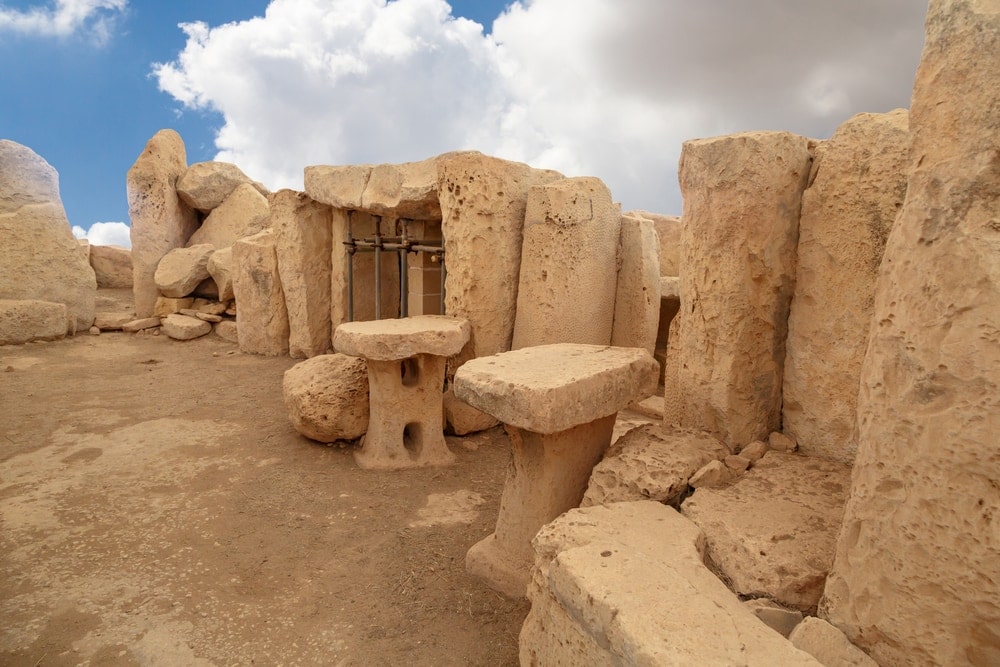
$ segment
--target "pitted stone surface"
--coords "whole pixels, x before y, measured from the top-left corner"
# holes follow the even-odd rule
[[[620,265],[618,271],[611,344],[615,346],[644,348],[652,355],[655,351],[661,305],[659,257],[657,251],[659,241],[652,222],[646,219],[626,215],[622,217],[619,245],[619,257]]]
[[[458,353],[469,339],[470,326],[466,320],[441,315],[423,315],[404,318],[344,323],[337,327],[334,336],[334,347],[337,352],[372,360],[387,361],[401,360],[421,354],[447,357]]]
[[[255,182],[234,164],[218,161],[209,161],[190,165],[180,178],[176,186],[179,197],[186,203],[193,208],[207,213],[220,206],[237,187],[243,184],[253,185],[261,195],[267,196],[268,192],[264,186]]]
[[[67,311],[66,304],[33,300],[16,300],[0,299],[0,345],[20,344],[35,340],[52,340],[62,338],[67,334]]]
[[[362,196],[362,209],[376,215],[389,216],[419,220],[441,220],[441,210],[438,197],[438,161],[451,155],[446,154],[421,161],[397,164],[381,164],[373,167]]]
[[[559,343],[522,349],[469,361],[455,373],[455,394],[462,400],[510,425],[543,434],[555,433],[612,414],[634,402],[648,397],[656,391],[659,365],[645,350],[594,345]]]
[[[300,434],[317,441],[327,443],[339,440],[353,440],[365,434],[369,419],[369,388],[365,360],[341,354],[323,354],[299,363],[284,373],[282,386],[284,402],[292,425]]]
[[[154,279],[158,288],[163,296],[174,298],[183,298],[189,296],[201,282],[209,277],[208,262],[215,248],[210,244],[199,244],[185,248],[175,248],[163,256],[156,269]]]
[[[219,249],[230,247],[235,241],[262,231],[268,227],[270,212],[268,198],[262,195],[255,186],[249,183],[244,183],[237,186],[224,202],[210,213],[199,228],[190,237],[187,246],[208,243]]]
[[[372,165],[345,165],[341,166],[315,165],[304,168],[304,183],[305,193],[312,199],[339,209],[360,210],[362,206],[362,197],[373,169]]]

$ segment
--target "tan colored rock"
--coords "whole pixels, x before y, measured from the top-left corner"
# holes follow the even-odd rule
[[[71,231],[58,191],[58,174],[44,159],[29,148],[8,140],[0,140],[0,237],[2,244],[0,255],[0,299],[56,302],[65,304],[67,309],[67,331],[85,330],[92,324],[95,312],[96,278]]]
[[[715,433],[734,451],[780,427],[781,389],[788,309],[795,278],[795,250],[801,194],[808,178],[811,158],[809,139],[788,133],[758,132],[685,142],[679,172],[683,197],[680,292],[681,310],[670,333],[665,380],[665,423]]]
[[[91,248],[90,243],[88,239],[77,239],[77,242],[84,257],[88,263],[90,262]]]
[[[67,311],[65,303],[48,302],[33,300],[16,300],[0,299],[0,345],[14,345],[36,340],[55,340],[65,337],[67,330]]]
[[[336,209],[351,210],[358,210],[362,208],[362,198],[373,169],[373,165],[352,165],[340,166],[319,165],[304,167],[304,182],[305,194],[315,201],[329,205]]]
[[[188,297],[179,298],[165,297],[161,296],[157,298],[154,308],[153,316],[162,318],[174,313],[178,313],[182,310],[191,308],[195,299]]]
[[[681,297],[681,280],[679,276],[660,276],[660,299],[676,299],[679,301]]]
[[[117,246],[92,245],[90,249],[89,260],[96,276],[98,288],[124,288],[133,286],[133,267],[131,250]]]
[[[151,317],[149,318],[134,319],[122,325],[122,331],[129,333],[133,333],[161,326],[161,319],[158,317]]]
[[[238,327],[236,321],[225,320],[214,325],[214,332],[223,339],[233,343],[239,343]]]
[[[421,161],[398,164],[381,164],[373,167],[363,192],[361,209],[374,215],[378,215],[419,220],[440,220],[442,215],[438,197],[438,162],[451,154],[446,154]]]
[[[334,336],[334,346],[337,352],[376,361],[395,361],[423,354],[448,357],[454,354],[464,346],[470,334],[470,327],[467,321],[449,316],[423,315],[406,318],[348,323],[338,326]]]
[[[927,37],[912,96],[909,178],[905,204],[888,240],[876,289],[872,331],[862,369],[858,405],[859,440],[850,495],[821,614],[881,664],[1000,664],[1000,484],[1000,458],[997,446],[1000,421],[1000,264],[998,257],[1000,182],[1000,117],[997,105],[1000,71],[995,64],[1000,48],[1000,10],[995,2],[979,0],[931,0],[926,23]]]
[[[571,510],[542,529],[534,540],[535,560],[528,594],[532,607],[519,636],[521,665],[819,665],[808,655],[798,650],[755,617],[704,564],[704,537],[697,527],[672,509],[650,500]]]
[[[659,241],[652,222],[641,218],[623,216],[621,223],[619,258],[620,264],[618,271],[611,344],[615,346],[645,348],[651,356],[655,352],[660,310],[660,275],[658,252]]]
[[[219,293],[217,298],[221,301],[226,301],[234,299],[233,285],[232,256],[232,247],[217,250],[210,256],[207,267],[209,274],[215,283]]]
[[[838,462],[774,452],[770,452],[731,485],[721,489],[698,488],[682,505],[682,511],[706,533],[710,558],[740,595],[769,598],[783,605],[809,613],[814,612],[823,590],[823,584],[833,559],[833,547],[841,520],[850,480],[850,467]]]
[[[135,320],[134,313],[130,312],[98,312],[95,316],[94,325],[101,331],[119,331],[123,330],[125,325]]]
[[[658,237],[658,251],[660,275],[666,277],[675,277],[680,275],[679,263],[680,257],[681,232],[682,228],[680,216],[663,215],[640,210],[628,212],[624,215],[639,217],[650,220],[653,224]]]
[[[369,393],[366,366],[364,359],[340,354],[325,354],[300,362],[285,372],[283,378],[283,398],[291,422],[296,431],[310,439],[326,443],[342,440],[353,440],[365,434],[369,419]]]
[[[221,205],[216,208],[207,216],[202,224],[191,236],[187,243],[188,247],[203,244],[211,244],[217,249],[229,247],[238,239],[256,234],[269,226],[269,217],[270,213],[268,199],[258,191],[254,185],[245,183],[237,186]]]
[[[160,130],[149,141],[143,151],[129,170],[126,180],[131,226],[130,232],[133,264],[133,287],[137,317],[151,317],[159,292],[154,279],[155,271],[162,257],[173,248],[183,247],[198,226],[198,218],[195,211],[179,199],[175,184],[187,169],[185,146],[179,134],[172,130]]]
[[[174,298],[184,298],[193,293],[200,283],[209,277],[207,266],[214,249],[211,244],[200,244],[185,248],[176,248],[170,251],[161,259],[154,275],[154,279],[158,288],[163,296]]]
[[[559,342],[607,345],[611,342],[616,287],[617,251],[621,225],[621,214],[606,186],[598,178],[585,177],[560,180],[532,187],[528,194],[518,291],[517,309],[511,348],[516,349]]]
[[[751,464],[757,461],[764,456],[768,450],[767,444],[759,440],[750,443],[740,451],[740,456],[741,456],[749,460]]]
[[[203,313],[215,315],[221,315],[225,313],[228,307],[228,301],[222,301],[200,298],[196,298],[192,304],[192,308],[197,311]]]
[[[788,637],[791,633],[803,620],[803,615],[801,611],[788,609],[766,598],[745,600],[744,605],[765,624],[783,636]],[[816,657],[814,654],[798,645],[801,650],[805,650]]]
[[[722,460],[726,467],[730,469],[733,473],[737,475],[741,474],[747,470],[751,463],[750,459],[739,455],[728,455]]]
[[[176,191],[183,202],[195,209],[207,213],[220,206],[238,186],[245,184],[252,185],[264,198],[269,194],[264,186],[252,180],[234,164],[217,161],[209,161],[190,165],[177,182]]]
[[[767,442],[769,449],[781,452],[793,452],[798,450],[798,443],[795,439],[784,433],[777,432],[773,432],[768,435]]]
[[[696,489],[703,488],[720,488],[729,485],[735,478],[734,472],[720,460],[715,460],[709,462],[696,471],[690,478],[688,483],[691,487]]]
[[[270,204],[279,271],[289,319],[289,354],[294,358],[305,358],[323,354],[332,349],[331,306],[331,294],[332,220],[329,206],[313,201],[303,194],[290,190],[282,190],[272,195]]]
[[[874,302],[875,284],[886,240],[906,194],[906,165],[909,147],[908,112],[902,109],[886,114],[858,114],[840,126],[831,139],[819,144],[815,152],[812,181],[802,200],[795,290],[788,321],[787,357],[784,365],[782,427],[802,444],[804,454],[852,462],[855,455],[856,401]]]
[[[355,238],[372,238],[378,226],[383,236],[393,236],[398,230],[396,223],[387,221],[376,222],[376,218],[365,212],[332,209],[333,237],[331,295],[331,323],[333,328],[352,319],[348,317],[348,268],[349,255],[343,241],[353,234]],[[381,310],[380,317],[376,317],[375,282],[375,263],[374,252],[356,252],[353,260],[354,282],[354,306],[353,321],[365,321],[398,317],[400,313],[400,270],[394,254],[382,255],[386,261],[381,262],[380,300]]]
[[[789,639],[794,647],[811,655],[822,664],[831,667],[878,667],[878,663],[857,647],[853,645],[841,631],[826,621],[815,617],[807,617],[789,633]]]
[[[170,314],[162,320],[162,332],[173,339],[182,341],[189,340],[206,335],[212,331],[212,327],[210,323],[203,321],[199,319],[179,314]]]
[[[233,244],[233,291],[239,306],[237,318],[240,349],[245,352],[270,356],[282,356],[288,353],[289,323],[278,272],[273,230],[266,230],[255,235],[243,238]]]
[[[642,500],[654,500],[666,504],[676,503],[681,495],[688,489],[688,479],[709,461],[721,459],[729,451],[712,436],[690,432],[666,432],[658,425],[650,424],[633,429],[621,437],[607,450],[602,461],[595,466],[580,507],[616,502]]]

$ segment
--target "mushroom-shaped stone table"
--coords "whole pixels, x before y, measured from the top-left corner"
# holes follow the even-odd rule
[[[562,343],[531,347],[470,360],[457,370],[454,381],[455,396],[504,423],[513,447],[513,459],[502,494],[495,532],[473,546],[466,555],[466,571],[485,580],[493,588],[511,597],[525,597],[533,555],[531,541],[541,527],[580,503],[592,471],[610,444],[617,411],[656,392],[659,366],[645,349]]]
[[[406,318],[344,323],[336,328],[333,341],[336,352],[366,359],[369,384],[369,426],[355,457],[360,467],[368,469],[397,469],[450,464],[455,458],[447,447],[443,434],[443,390],[446,360],[460,351],[469,339],[471,330],[467,320],[445,316],[424,315]]]

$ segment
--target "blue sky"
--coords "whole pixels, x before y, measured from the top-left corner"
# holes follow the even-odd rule
[[[458,149],[474,149],[575,175],[595,175],[604,179],[624,206],[677,214],[680,207],[675,168],[684,139],[752,129],[785,129],[823,139],[852,114],[907,106],[922,39],[923,3],[913,0],[843,0],[835,6],[765,0],[741,4],[726,0],[535,0],[520,3],[474,0],[203,0],[0,0],[0,136],[29,146],[59,170],[62,198],[72,225],[87,229],[97,222],[128,222],[124,175],[152,134],[171,126],[185,138],[189,163],[219,158],[234,162],[270,188],[299,187],[304,165],[405,161]],[[83,18],[61,23],[27,20],[31,12],[61,12]],[[456,16],[479,22],[481,30]]]

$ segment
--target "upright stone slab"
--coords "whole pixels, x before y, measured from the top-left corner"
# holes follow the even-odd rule
[[[58,174],[44,159],[29,148],[8,140],[0,140],[0,299],[45,301],[65,304],[68,318],[63,333],[89,329],[94,319],[97,282],[94,272],[73,235],[59,195]]]
[[[268,199],[260,193],[253,184],[244,183],[237,186],[221,205],[212,211],[197,230],[191,236],[187,245],[210,244],[219,249],[229,247],[238,239],[258,233],[268,227],[270,214]]]
[[[606,186],[597,177],[567,178],[531,188],[528,194],[512,349],[560,342],[607,345],[611,342],[616,287],[617,255],[622,215]]]
[[[149,141],[143,151],[129,170],[126,178],[127,194],[131,224],[130,233],[133,264],[133,288],[137,318],[152,316],[158,293],[154,278],[156,268],[161,258],[172,249],[183,246],[198,226],[197,212],[178,198],[175,185],[187,168],[185,147],[179,134],[173,130],[160,130]]]
[[[217,161],[210,161],[192,164],[181,177],[177,184],[177,192],[182,201],[197,210],[207,213],[220,206],[239,185],[246,184],[253,185],[261,195],[266,197],[268,193],[262,184],[254,182],[235,164]]]
[[[302,193],[289,190],[282,190],[271,196],[271,225],[274,231],[279,272],[289,319],[289,354],[294,358],[308,358],[323,354],[332,348],[331,303],[332,221],[330,207],[314,201]]]
[[[859,439],[850,497],[825,593],[824,616],[881,664],[1000,664],[1000,452],[1000,212],[1000,109],[996,92],[1000,89],[1000,6],[993,0],[931,0],[927,21],[927,37],[916,79],[910,115],[910,173],[905,204],[888,241],[876,290],[873,327],[862,369],[858,406]]]
[[[652,355],[655,351],[659,322],[660,294],[659,240],[652,221],[632,216],[623,216],[621,223],[620,250],[620,267],[618,271],[611,345],[622,347],[642,347]]]
[[[116,246],[95,245],[90,247],[89,261],[95,273],[98,287],[111,288],[131,288],[133,284],[133,266],[131,253],[129,249]]]
[[[796,283],[788,321],[787,355],[784,368],[782,430],[795,436],[803,453],[852,463],[856,452],[855,432],[857,392],[874,302],[875,283],[887,239],[906,193],[906,163],[909,149],[908,114],[905,109],[886,114],[859,114],[840,126],[832,138],[816,147],[811,184],[803,195],[797,256]]]
[[[810,140],[790,133],[756,132],[685,142],[678,172],[683,196],[680,292],[681,309],[670,330],[665,383],[665,424],[712,432],[735,450],[780,428],[782,379],[789,305],[794,284],[796,246],[801,196],[810,172]]]
[[[664,215],[641,210],[625,212],[625,216],[643,218],[651,221],[658,236],[659,242],[659,256],[660,276],[679,276],[680,247],[682,226],[680,216]]]
[[[255,235],[241,239],[232,245],[233,255],[233,289],[237,305],[237,317],[239,346],[242,351],[261,355],[278,356],[287,354],[289,349],[289,323],[278,271],[273,230],[266,230]]]

